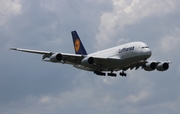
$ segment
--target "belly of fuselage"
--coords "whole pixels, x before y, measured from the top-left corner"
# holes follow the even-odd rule
[[[103,71],[116,71],[121,70],[126,67],[136,63],[140,61],[145,60],[149,57],[144,55],[145,56],[140,55],[142,56],[136,56],[127,58],[119,59],[118,61],[116,60],[117,61],[112,61],[107,64],[101,65],[98,66],[94,64],[89,66],[85,66],[81,65],[77,64],[79,65],[74,65],[74,67],[82,70],[93,71],[98,71],[96,70]]]

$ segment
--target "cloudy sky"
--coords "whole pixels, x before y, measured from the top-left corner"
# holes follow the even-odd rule
[[[179,8],[180,4],[180,0],[77,0],[4,0],[0,0],[0,51],[1,55],[0,64],[0,114],[7,114],[72,114],[117,114],[121,113],[132,114],[179,114],[180,112],[180,55],[179,51],[180,45],[180,12]],[[42,62],[40,55],[37,55],[12,51],[8,51],[9,47],[16,47],[41,50],[65,52],[70,53],[74,53],[73,45],[70,32],[76,29],[88,53],[133,41],[142,41],[148,44],[153,53],[151,60],[170,60],[172,63],[169,70],[165,72],[147,72],[140,69],[136,71],[127,71],[128,76],[125,78],[119,76],[115,78],[109,77],[100,77],[90,72],[78,70],[69,65],[65,65]]]

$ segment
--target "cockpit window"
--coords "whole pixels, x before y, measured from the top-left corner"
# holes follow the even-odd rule
[[[144,46],[143,48],[142,46],[142,49],[146,48],[150,48],[148,46]]]

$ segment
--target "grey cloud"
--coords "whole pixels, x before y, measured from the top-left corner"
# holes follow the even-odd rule
[[[31,1],[27,0],[18,2],[22,5],[21,14],[13,15],[4,23],[0,27],[0,50],[1,54],[0,65],[1,72],[0,79],[0,113],[14,114],[15,113],[44,113],[42,114],[51,113],[101,113],[105,114],[114,113],[133,113],[137,114],[146,113],[170,113],[179,114],[180,99],[179,76],[179,66],[178,45],[172,50],[164,52],[160,46],[164,36],[173,36],[173,38],[177,38],[178,33],[174,32],[175,28],[179,28],[179,12],[174,10],[170,13],[161,15],[152,15],[146,16],[130,24],[125,24],[121,30],[121,20],[112,21],[114,15],[123,18],[122,15],[116,15],[117,13],[114,5],[112,1],[99,0],[97,1],[90,0],[80,1],[55,0],[49,1],[45,0],[37,1]],[[168,59],[173,61],[169,70],[163,73],[155,71],[153,72],[147,72],[141,69],[137,70],[128,71],[128,77],[124,78],[120,77],[113,78],[109,77],[99,77],[90,72],[82,71],[72,68],[72,66],[59,64],[47,63],[41,61],[41,56],[30,54],[11,51],[8,51],[8,47],[15,46],[25,48],[74,53],[70,33],[71,30],[77,30],[89,53],[100,49],[110,47],[121,43],[138,40],[146,42],[151,48],[153,52],[153,59],[158,60],[164,60]],[[99,40],[97,43],[98,35],[106,37],[108,42],[105,40]],[[128,0],[125,5],[130,5],[137,0]],[[107,19],[102,17],[108,13],[113,13]],[[113,29],[108,25],[110,20],[114,25]],[[174,0],[169,2],[179,4],[179,2]],[[143,2],[148,10],[150,6]],[[120,6],[123,1],[116,1]],[[107,34],[109,29],[114,34]],[[102,18],[105,23],[102,28]],[[157,1],[149,1],[153,4]],[[124,40],[118,40],[122,38]]]

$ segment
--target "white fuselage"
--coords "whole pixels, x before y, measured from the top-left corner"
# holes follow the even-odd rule
[[[110,62],[107,64],[103,65],[103,67],[99,66],[101,68],[98,68],[99,69],[102,71],[111,71],[109,70],[116,71],[121,70],[126,67],[132,64],[136,63],[140,61],[145,60],[151,56],[151,51],[147,45],[145,43],[141,42],[133,42],[129,43],[126,44],[122,45],[121,45],[111,48],[100,51],[87,55],[87,56],[92,57],[107,58],[105,59],[112,58],[113,58],[119,61],[111,62]],[[82,65],[75,65],[73,66],[80,69],[92,71],[97,69],[97,68],[97,67],[91,66],[87,66],[89,67]]]

